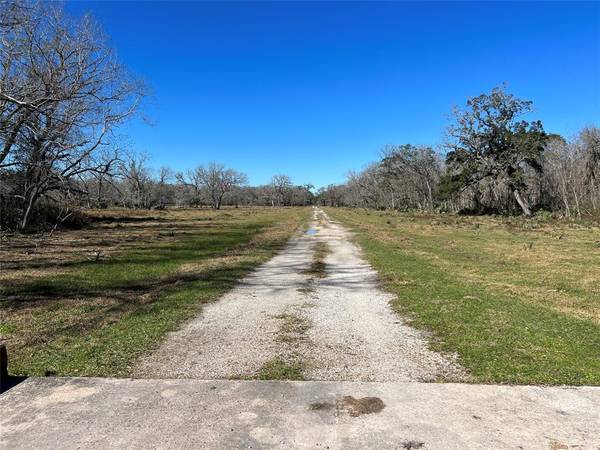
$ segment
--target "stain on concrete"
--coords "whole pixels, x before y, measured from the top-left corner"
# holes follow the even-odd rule
[[[424,442],[417,441],[413,440],[408,440],[410,441],[405,441],[402,443],[402,447],[407,450],[418,449],[423,448],[424,444]]]
[[[356,399],[352,396],[343,396],[337,403],[338,410],[346,411],[351,417],[357,417],[366,414],[378,413],[384,409],[385,405],[381,399],[377,397],[365,397]]]
[[[333,408],[335,404],[328,402],[314,402],[309,405],[309,409],[315,411],[324,410],[328,410]]]
[[[569,446],[557,440],[551,440],[549,448],[551,449],[549,450],[565,450],[569,449]]]

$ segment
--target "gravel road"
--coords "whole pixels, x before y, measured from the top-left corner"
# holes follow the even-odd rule
[[[378,287],[376,272],[364,260],[358,247],[350,242],[350,234],[343,226],[330,220],[322,210],[315,209],[309,232],[293,238],[281,253],[259,268],[218,301],[205,307],[200,315],[177,331],[169,334],[156,351],[140,361],[136,369],[136,377],[219,379],[250,378],[259,373],[264,364],[275,359],[302,365],[304,378],[308,380],[339,381],[406,381],[461,380],[468,376],[452,356],[433,352],[428,348],[427,335],[411,327],[389,307],[392,296]],[[317,276],[307,271],[313,262],[314,249],[318,242],[326,243],[328,252],[325,258],[325,273]]]

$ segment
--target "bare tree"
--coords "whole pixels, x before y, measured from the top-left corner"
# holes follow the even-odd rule
[[[581,131],[579,139],[581,144],[583,154],[585,163],[585,178],[592,207],[597,213],[600,209],[600,128],[596,127],[586,127]]]
[[[169,167],[162,166],[158,171],[158,177],[156,185],[156,195],[157,205],[160,209],[164,209],[166,205],[170,202],[172,194],[172,190],[170,184],[174,177],[173,171]]]
[[[20,201],[20,228],[26,228],[31,214],[39,199],[52,196],[53,192],[67,192],[74,189],[74,183],[89,173],[106,171],[107,167],[119,160],[113,144],[116,128],[135,113],[144,94],[144,89],[141,83],[131,77],[116,59],[97,24],[87,15],[77,22],[66,16],[58,4],[40,2],[25,6],[21,2],[5,2],[0,3],[0,18],[2,18],[0,56],[0,170],[20,173],[21,181],[10,194]]]
[[[237,187],[247,184],[247,176],[244,174],[235,170],[226,168],[221,164],[212,162],[205,167],[201,166],[196,169],[194,173],[199,185],[202,186],[211,204],[214,209],[220,209],[225,196]]]
[[[107,198],[113,194],[117,195],[121,193],[117,185],[117,181],[120,177],[122,170],[122,161],[115,162],[114,153],[110,152],[106,152],[98,158],[100,164],[97,170],[90,171],[82,175],[80,184],[86,196],[88,207],[94,205],[95,207],[102,208],[106,207],[113,199]],[[106,158],[102,164],[102,157]]]
[[[287,175],[282,174],[278,174],[273,176],[270,184],[272,193],[271,206],[275,206],[276,203],[279,206],[289,204],[288,196],[289,192],[293,185],[291,178]]]
[[[543,181],[544,194],[549,208],[553,210],[561,211],[568,217],[575,215],[580,218],[584,213],[588,215],[597,214],[600,208],[600,129],[592,127],[582,129],[576,137],[568,141],[558,137],[551,138],[546,146],[543,159],[544,176]]]
[[[317,193],[317,197],[319,204],[326,206],[330,206],[337,207],[345,205],[343,199],[347,189],[347,186],[343,185],[333,185],[333,184],[319,189]]]
[[[384,148],[383,155],[380,165],[383,174],[388,181],[388,188],[391,193],[391,207],[394,208],[403,203],[403,207],[416,208],[432,211],[434,207],[434,198],[441,176],[441,160],[432,148],[424,146],[415,146],[409,144],[400,146],[388,146]]]
[[[143,154],[137,155],[132,153],[127,156],[125,161],[121,164],[121,175],[123,179],[123,196],[122,198],[123,206],[129,206],[133,208],[149,208],[151,205],[152,180],[148,163],[149,156]]]
[[[334,185],[334,191],[339,197],[335,199],[340,203],[344,197],[353,206],[367,207],[378,209],[384,208],[388,204],[391,206],[394,202],[392,198],[387,198],[386,193],[389,187],[389,180],[385,179],[382,175],[379,163],[373,163],[360,172],[350,171],[347,176],[347,189],[344,193],[347,195],[341,195],[342,190]]]
[[[184,172],[180,172],[176,173],[175,177],[180,186],[187,190],[191,190],[191,198],[188,204],[199,205],[202,201],[202,192],[204,183],[203,183],[201,175],[200,167],[194,169],[189,169]]]

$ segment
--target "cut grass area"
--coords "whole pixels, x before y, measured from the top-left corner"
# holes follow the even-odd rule
[[[541,223],[534,220],[446,216],[426,216],[328,208],[328,214],[356,231],[358,241],[371,264],[378,270],[387,289],[398,296],[392,304],[397,311],[410,318],[414,326],[433,331],[436,338],[432,343],[432,348],[458,353],[462,364],[471,372],[475,381],[488,383],[600,385],[600,250],[597,246],[599,227],[565,223]]]
[[[303,371],[303,366],[300,361],[294,360],[286,360],[280,357],[274,357],[263,365],[259,372],[254,379],[263,380],[285,380],[300,381],[304,380]]]
[[[202,304],[215,300],[235,285],[236,281],[280,250],[292,233],[308,219],[310,212],[307,208],[284,209],[246,208],[220,211],[192,210],[165,212],[150,212],[104,211],[111,220],[101,217],[90,229],[77,232],[62,232],[47,244],[52,250],[41,248],[37,256],[20,256],[21,245],[2,247],[10,260],[11,276],[4,280],[0,293],[0,339],[8,343],[10,372],[16,375],[128,376],[137,357],[153,348],[167,331],[175,329],[181,322],[199,313]],[[93,241],[93,247],[105,251],[107,256],[96,262],[84,257],[90,246],[89,241]],[[60,254],[54,262],[62,268],[57,273],[49,255]]]

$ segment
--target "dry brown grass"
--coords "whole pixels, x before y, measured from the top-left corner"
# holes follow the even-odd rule
[[[307,339],[306,333],[307,333],[311,326],[310,321],[305,317],[293,312],[287,312],[274,317],[280,321],[280,326],[277,335],[277,340],[282,342],[291,343],[297,342],[299,340],[303,340]]]
[[[491,289],[517,296],[526,301],[541,304],[577,317],[591,320],[600,325],[600,227],[593,224],[584,225],[570,222],[539,223],[518,218],[446,216],[435,216],[377,213],[373,212],[368,215],[363,225],[370,235],[394,248],[422,257],[457,277],[487,286]]]
[[[155,309],[166,296],[186,296],[187,302],[193,303],[195,289],[200,303],[212,298],[250,268],[265,260],[308,218],[308,209],[234,208],[219,211],[193,209],[189,210],[147,211],[112,210],[90,211],[95,220],[86,229],[57,232],[48,238],[38,235],[4,235],[1,252],[2,272],[0,296],[0,339],[6,340],[13,356],[23,355],[21,373],[41,371],[33,366],[37,353],[46,353],[46,345],[64,348],[79,346],[76,341],[91,333],[100,333],[130,316]],[[56,372],[70,374],[100,374],[95,367],[78,372],[60,365]],[[170,320],[179,320],[195,309],[189,308]],[[95,255],[99,251],[102,257],[96,262]]]
[[[100,259],[108,259],[146,244],[167,245],[203,230],[219,227],[229,221],[242,221],[258,214],[271,214],[271,208],[252,207],[248,208],[224,209],[220,211],[208,209],[176,209],[152,211],[148,210],[134,210],[118,208],[86,211],[92,220],[90,225],[80,230],[67,230],[55,232],[51,236],[47,233],[24,234],[16,233],[6,233],[1,236],[0,255],[1,266],[0,281],[7,281],[27,277],[40,277],[66,272],[70,266],[96,258],[96,253],[100,250]],[[277,228],[254,237],[252,245],[259,246],[264,242],[284,235],[290,230]]]

